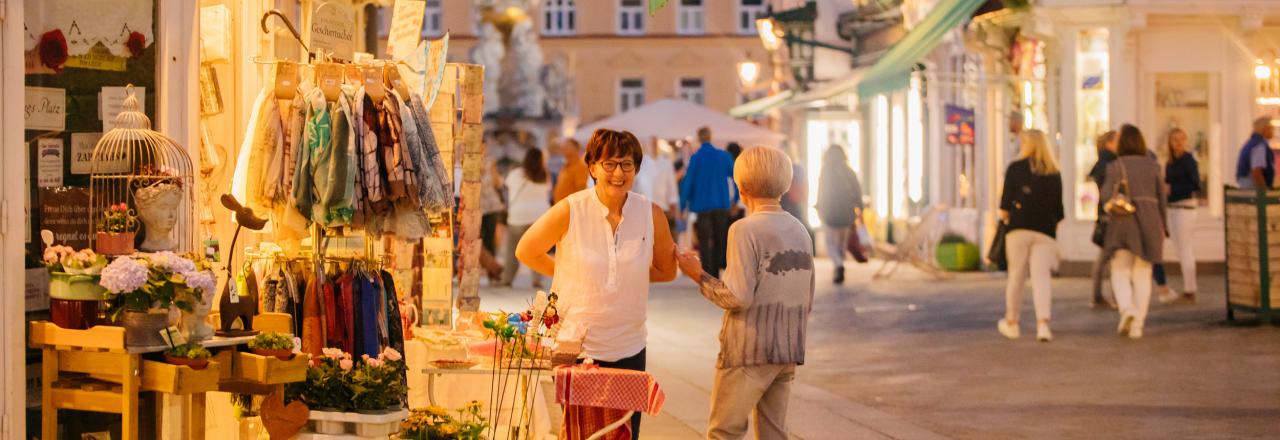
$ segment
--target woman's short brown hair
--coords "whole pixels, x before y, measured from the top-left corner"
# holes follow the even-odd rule
[[[641,144],[633,134],[627,131],[618,131],[602,128],[595,130],[587,143],[585,155],[585,162],[590,165],[612,158],[631,158],[638,170],[644,154]]]
[[[1117,155],[1122,156],[1134,155],[1141,156],[1147,155],[1147,148],[1142,133],[1137,127],[1130,124],[1126,124],[1121,127],[1119,137]]]

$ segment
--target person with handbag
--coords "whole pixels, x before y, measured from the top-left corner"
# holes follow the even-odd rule
[[[1051,272],[1057,257],[1056,230],[1058,224],[1064,217],[1062,198],[1062,181],[1057,162],[1052,153],[1047,135],[1042,130],[1028,129],[1020,133],[1020,157],[1010,164],[1006,171],[1000,206],[1000,214],[1006,226],[1005,245],[1008,264],[1008,279],[1006,287],[1006,316],[998,322],[997,330],[1008,339],[1017,339],[1020,335],[1019,322],[1023,294],[1026,278],[1031,277],[1034,307],[1037,320],[1037,340],[1044,342],[1052,340],[1050,325],[1051,313]]]
[[[824,228],[824,235],[828,256],[832,261],[834,268],[833,283],[838,285],[844,283],[844,255],[849,239],[849,235],[863,206],[861,185],[856,174],[850,166],[844,149],[839,145],[832,145],[824,154],[819,179],[817,209]]]
[[[1111,254],[1111,281],[1120,316],[1117,332],[1134,340],[1142,337],[1152,292],[1152,264],[1162,259],[1163,241],[1166,237],[1167,199],[1162,170],[1158,162],[1147,154],[1147,148],[1140,129],[1127,124],[1120,128],[1118,158],[1106,167],[1106,185],[1101,189],[1108,224],[1104,241],[1104,252]]]

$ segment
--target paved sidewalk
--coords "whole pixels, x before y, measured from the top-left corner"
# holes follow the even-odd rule
[[[1202,295],[1197,305],[1153,306],[1144,340],[1132,341],[1114,335],[1116,312],[1088,309],[1088,279],[1054,280],[1054,343],[1036,343],[1029,290],[1023,312],[1023,339],[1009,342],[995,331],[995,322],[1003,313],[1004,280],[997,274],[966,274],[944,282],[933,281],[906,267],[892,280],[869,282],[872,265],[849,266],[849,282],[841,287],[830,285],[830,263],[818,260],[819,288],[809,326],[807,364],[799,369],[788,418],[794,439],[1182,438],[1275,438],[1280,431],[1280,328],[1226,327],[1221,277],[1202,277]],[[721,313],[699,295],[690,280],[654,286],[649,305],[649,367],[669,396],[662,416],[645,418],[643,433],[645,439],[693,439],[705,432]],[[484,308],[525,304],[531,289],[482,289]]]

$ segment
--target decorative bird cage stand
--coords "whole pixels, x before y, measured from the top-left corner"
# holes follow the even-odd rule
[[[101,254],[130,254],[136,249],[149,252],[161,251],[188,252],[195,250],[195,204],[193,164],[187,150],[171,138],[151,129],[151,120],[141,110],[132,86],[128,85],[121,113],[114,118],[115,127],[105,134],[94,148],[91,165],[90,212],[96,219],[90,223],[89,239]]]

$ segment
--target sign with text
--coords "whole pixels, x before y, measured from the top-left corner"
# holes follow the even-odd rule
[[[425,6],[425,0],[396,0],[394,6],[387,46],[387,52],[392,59],[399,60],[407,59],[418,48],[424,16]]]
[[[945,107],[945,124],[944,129],[947,142],[953,145],[964,145],[971,146],[975,144],[975,114],[973,109],[947,104]]]
[[[66,89],[37,87],[25,87],[25,112],[24,125],[27,130],[38,130],[65,131],[66,109]]]
[[[327,1],[319,4],[314,11],[309,35],[310,41],[309,47],[318,56],[322,53],[326,53],[339,62],[350,62],[354,60],[356,23],[354,11],[351,6],[334,1]]]
[[[103,132],[108,132],[115,128],[115,120],[117,115],[123,111],[123,104],[128,95],[126,91],[126,87],[103,87],[99,96],[99,104],[100,102],[99,114],[103,123]],[[146,99],[145,101],[146,87],[134,87],[134,92],[139,104],[139,111],[145,113]]]
[[[79,187],[67,187],[54,189],[41,189],[39,194],[40,228],[52,231],[54,235],[54,242],[75,249],[89,248],[89,238],[90,222],[98,218],[102,214],[90,212],[88,189]]]
[[[64,143],[62,138],[47,138],[37,140],[37,184],[41,188],[59,187],[63,185],[63,172]]]

